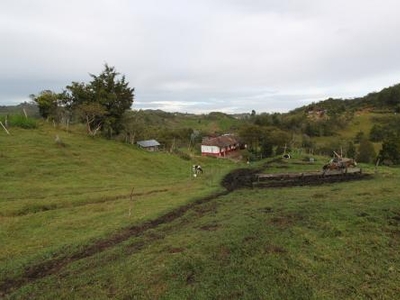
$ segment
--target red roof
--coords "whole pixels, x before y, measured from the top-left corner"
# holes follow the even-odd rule
[[[223,135],[223,136],[208,138],[204,138],[202,142],[202,145],[209,146],[217,146],[221,148],[230,146],[235,145],[239,143],[232,135]]]

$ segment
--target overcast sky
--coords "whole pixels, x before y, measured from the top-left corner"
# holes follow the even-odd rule
[[[400,82],[400,1],[392,0],[139,0],[0,0],[0,105],[16,104],[30,100],[28,96],[47,89],[59,92],[73,81],[90,82],[89,72],[96,75],[103,70],[105,63],[116,68],[135,89],[134,109],[159,109],[173,111],[198,113],[216,111],[229,113],[244,112],[285,112],[303,105],[332,97],[352,98],[365,95]]]

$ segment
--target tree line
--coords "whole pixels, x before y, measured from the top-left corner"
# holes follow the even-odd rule
[[[89,74],[92,80],[88,83],[80,82],[73,82],[64,89],[60,94],[49,90],[42,91],[37,95],[31,95],[31,99],[38,105],[40,115],[46,119],[51,119],[59,122],[63,120],[69,122],[72,118],[76,118],[86,124],[87,132],[93,136],[100,132],[109,137],[120,132],[123,127],[122,121],[125,111],[131,108],[134,100],[134,88],[129,87],[124,75],[120,76],[115,67],[111,67],[105,64],[104,70],[98,75]]]
[[[265,113],[257,114],[254,110],[233,122],[234,117],[216,111],[198,118],[198,126],[202,122],[219,122],[232,123],[232,126],[220,132],[213,132],[195,129],[193,125],[170,128],[166,122],[174,123],[175,114],[159,111],[131,111],[134,98],[134,88],[130,87],[124,76],[119,74],[114,68],[105,64],[104,69],[99,75],[89,74],[91,79],[89,83],[73,82],[60,93],[47,90],[31,97],[38,107],[40,115],[44,118],[60,122],[78,121],[84,123],[88,134],[94,136],[100,133],[109,138],[118,138],[133,144],[136,140],[156,138],[168,149],[178,148],[188,144],[189,148],[199,144],[204,136],[221,134],[229,132],[237,135],[243,143],[247,144],[251,156],[258,157],[266,157],[282,153],[295,148],[302,149],[307,152],[329,155],[335,149],[343,148],[347,156],[353,157],[363,162],[387,161],[400,165],[400,122],[396,115],[388,119],[387,117],[375,120],[371,131],[367,133],[360,132],[351,140],[343,142],[335,138],[337,132],[349,126],[353,120],[356,111],[367,108],[385,112],[397,112],[400,108],[400,84],[385,89],[377,93],[371,93],[364,97],[350,100],[336,99],[331,98],[296,109],[288,113]],[[314,137],[332,137],[329,145],[317,145],[314,141]],[[377,155],[373,143],[382,143],[382,149]]]

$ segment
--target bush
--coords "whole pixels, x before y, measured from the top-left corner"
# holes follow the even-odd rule
[[[383,162],[390,162],[390,164],[394,164],[396,165],[400,164],[400,144],[399,139],[397,135],[393,135],[383,141],[382,148],[380,151],[379,155],[379,159]]]
[[[11,126],[18,127],[26,129],[30,129],[38,127],[37,126],[37,121],[31,118],[27,118],[23,115],[13,115],[8,118],[8,125]]]
[[[373,144],[369,141],[365,139],[364,139],[360,142],[357,159],[358,162],[367,163],[371,163],[375,160],[376,156],[376,152],[375,152]]]

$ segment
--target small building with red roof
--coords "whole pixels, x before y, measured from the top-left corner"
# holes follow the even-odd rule
[[[239,149],[240,145],[239,141],[231,134],[226,134],[221,136],[215,137],[207,137],[203,139],[201,146],[201,155],[206,156],[223,157],[227,155],[231,152]]]

